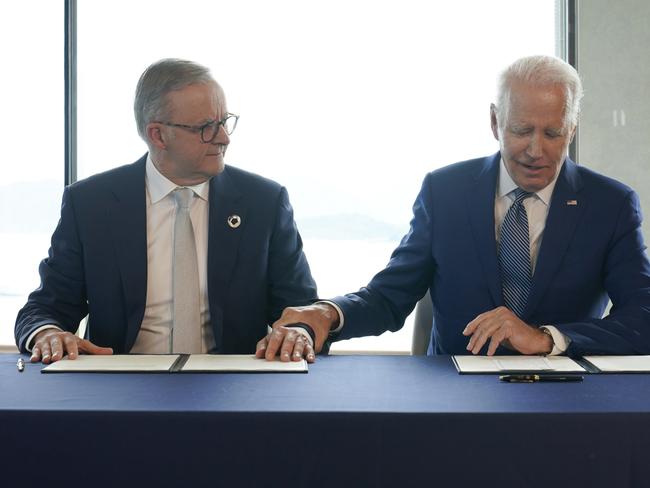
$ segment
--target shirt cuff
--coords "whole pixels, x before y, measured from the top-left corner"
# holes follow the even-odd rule
[[[27,351],[31,353],[33,348],[33,342],[36,335],[40,332],[47,329],[56,329],[62,331],[61,328],[53,324],[47,324],[38,328],[30,334],[26,342],[25,347]]]
[[[327,300],[322,300],[315,303],[318,304],[327,304],[331,306],[337,311],[339,318],[339,324],[337,328],[333,330],[330,330],[329,335],[332,335],[338,333],[342,328],[344,324],[344,316],[342,311],[340,307],[335,303],[331,301]]]
[[[552,351],[547,355],[551,356],[560,355],[564,353],[567,349],[571,341],[569,337],[561,333],[556,327],[550,325],[546,325],[539,328],[546,331],[551,335],[553,342],[553,347]]]

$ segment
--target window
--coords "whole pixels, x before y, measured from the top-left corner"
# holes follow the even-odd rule
[[[425,173],[445,164],[497,151],[489,126],[489,105],[493,100],[497,71],[522,54],[555,53],[555,1],[448,2],[334,0],[308,3],[298,0],[218,2],[193,1],[175,2],[121,0],[109,3],[80,3],[78,15],[79,119],[79,178],[138,159],[147,149],[138,137],[132,113],[133,92],[140,74],[148,64],[162,57],[183,57],[208,65],[226,92],[229,110],[242,115],[228,152],[227,162],[274,179],[287,187],[321,297],[329,297],[358,289],[386,264],[391,252],[407,230],[412,205]],[[341,343],[334,348],[409,351],[412,330],[408,327],[396,334]]]
[[[0,326],[0,346],[14,345],[13,326],[18,311],[24,304],[28,294],[39,285],[38,264],[47,252],[50,237],[58,219],[64,176],[64,75],[63,63],[64,15],[63,2],[37,0],[29,3],[12,2],[3,6],[0,18],[0,44],[7,47],[3,50],[3,74],[0,78],[0,90],[3,94],[3,115],[0,119],[0,131],[3,135],[2,176],[0,183]]]
[[[521,55],[555,52],[555,0],[522,1],[515,0],[450,2],[343,0],[308,2],[297,0],[186,1],[118,0],[111,2],[78,2],[78,178],[137,160],[147,149],[137,134],[132,111],[133,93],[140,74],[151,62],[164,57],[183,57],[208,65],[226,92],[229,110],[242,116],[227,155],[227,163],[270,177],[287,187],[320,295],[325,298],[356,290],[387,264],[390,254],[408,228],[412,204],[426,172],[450,163],[495,152],[498,147],[488,127],[497,71]],[[412,330],[408,324],[400,333],[337,343],[336,349],[409,351]],[[34,271],[38,257],[25,258]],[[39,257],[48,246],[38,245]]]

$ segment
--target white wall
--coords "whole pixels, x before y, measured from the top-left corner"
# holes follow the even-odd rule
[[[577,0],[577,66],[584,83],[585,95],[578,133],[578,162],[624,182],[639,192],[645,217],[644,230],[646,243],[650,242],[650,0]]]

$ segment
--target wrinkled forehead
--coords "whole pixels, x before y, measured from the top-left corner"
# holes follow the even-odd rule
[[[543,84],[516,82],[511,84],[508,94],[506,117],[509,122],[530,120],[543,121],[551,125],[563,126],[566,122],[568,108],[566,87],[560,84]]]
[[[227,111],[225,96],[222,88],[215,82],[201,83],[191,84],[167,94],[167,104],[170,112],[170,116],[184,118],[184,120],[198,121],[218,119],[222,118]]]

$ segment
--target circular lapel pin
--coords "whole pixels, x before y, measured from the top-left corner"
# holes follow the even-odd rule
[[[234,229],[239,227],[241,223],[241,218],[237,215],[236,214],[228,217],[227,221],[229,226]]]

